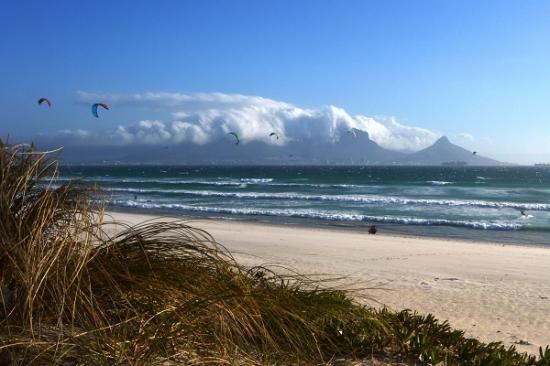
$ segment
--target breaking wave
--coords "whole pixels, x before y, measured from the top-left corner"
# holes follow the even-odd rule
[[[455,182],[444,181],[432,180],[430,181],[426,181],[426,183],[428,183],[432,185],[449,185],[454,183]]]
[[[342,194],[344,195],[322,195],[304,194],[292,192],[274,192],[270,193],[260,192],[226,192],[203,190],[194,190],[176,189],[172,190],[154,189],[126,188],[111,188],[107,191],[147,194],[177,194],[208,197],[242,198],[247,199],[270,199],[293,200],[320,201],[347,202],[353,202],[369,204],[389,204],[412,205],[428,205],[463,207],[472,207],[493,208],[497,209],[506,208],[519,210],[550,211],[550,204],[540,203],[525,203],[498,201],[472,200],[440,199],[427,199],[387,196]]]
[[[179,179],[173,178],[158,179],[136,178],[120,178],[105,176],[99,176],[95,177],[89,177],[81,182],[92,183],[149,183],[175,185],[203,185],[226,186],[240,186],[244,184],[251,185],[264,185],[288,187],[304,187],[327,188],[341,188],[364,187],[367,185],[341,184],[307,183],[281,182],[274,182],[274,178],[247,178],[233,179],[229,178],[225,179],[209,180]],[[59,177],[55,181],[67,181],[78,180],[81,178]]]
[[[494,221],[490,222],[459,220],[439,219],[428,219],[385,215],[383,216],[374,216],[359,214],[331,212],[327,211],[304,209],[276,209],[240,208],[230,208],[210,206],[200,206],[172,203],[139,202],[132,200],[116,200],[111,203],[120,207],[148,209],[164,209],[177,210],[191,212],[216,213],[221,214],[257,216],[272,216],[296,218],[317,219],[332,221],[367,222],[409,225],[439,225],[461,227],[486,230],[520,230],[525,227],[524,225]]]

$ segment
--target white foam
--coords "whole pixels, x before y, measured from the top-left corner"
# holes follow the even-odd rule
[[[432,180],[430,181],[426,181],[426,183],[429,183],[433,185],[449,185],[454,183],[455,182],[444,181]]]
[[[227,186],[239,186],[243,184],[258,185],[289,186],[287,187],[305,187],[328,188],[342,188],[365,187],[368,185],[339,184],[307,183],[281,182],[274,182],[274,178],[244,178],[236,179],[219,177],[217,180],[191,179],[163,178],[159,179],[155,178],[122,178],[99,176],[92,176],[82,179],[64,176],[56,178],[57,181],[68,181],[77,180],[91,183],[100,182],[123,183],[149,183],[183,185],[204,185]]]
[[[273,181],[273,179],[271,178],[241,178],[240,181],[244,183],[254,184],[257,183],[269,183]]]
[[[239,215],[256,215],[286,217],[306,218],[317,219],[332,221],[347,221],[387,223],[410,225],[441,225],[463,227],[488,230],[518,230],[524,227],[518,224],[497,221],[489,222],[458,220],[436,219],[427,219],[408,217],[403,217],[386,215],[382,216],[372,216],[359,214],[332,212],[318,210],[300,209],[269,209],[247,208],[231,208],[211,206],[199,206],[174,203],[164,203],[142,202],[130,200],[116,200],[111,203],[123,207],[131,207],[147,209],[172,209],[185,211],[228,214]]]
[[[353,202],[371,204],[425,205],[468,207],[472,207],[493,208],[497,209],[504,208],[523,210],[550,211],[550,204],[540,203],[524,203],[500,201],[470,200],[440,199],[422,199],[393,196],[384,196],[360,194],[326,195],[320,195],[304,194],[293,192],[224,192],[208,190],[195,190],[175,189],[171,190],[155,189],[123,188],[109,188],[108,191],[121,192],[151,194],[177,194],[210,197],[244,198],[249,199],[270,199],[293,200],[322,201]]]

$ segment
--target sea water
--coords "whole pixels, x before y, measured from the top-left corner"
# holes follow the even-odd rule
[[[550,169],[542,167],[309,167],[236,166],[212,167],[190,166],[73,166],[62,168],[60,183],[73,180],[101,186],[112,210],[129,210],[186,215],[245,219],[292,224],[350,226],[361,230],[375,224],[381,232],[531,244],[550,244]]]

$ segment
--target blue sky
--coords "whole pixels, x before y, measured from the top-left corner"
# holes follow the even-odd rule
[[[550,161],[550,28],[550,2],[546,1],[274,1],[101,1],[85,2],[61,0],[49,3],[41,1],[12,1],[4,3],[0,18],[0,75],[2,82],[0,89],[0,134],[25,138],[66,129],[111,130],[120,125],[131,125],[145,119],[171,120],[174,112],[157,107],[135,109],[133,104],[117,105],[99,119],[93,118],[78,91],[103,95],[124,95],[163,92],[191,95],[198,93],[221,93],[260,96],[306,109],[320,109],[333,104],[351,115],[394,117],[401,124],[418,127],[447,135],[454,141],[491,157],[517,162]],[[49,96],[55,107],[48,111],[35,105],[39,96]]]

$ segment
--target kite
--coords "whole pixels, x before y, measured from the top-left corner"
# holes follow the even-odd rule
[[[273,132],[269,134],[270,137],[275,136],[276,136],[276,137],[278,141],[279,137],[277,133]]]
[[[236,140],[235,145],[238,145],[240,141],[238,135],[234,132],[229,132],[228,135],[232,135],[234,136]]]
[[[38,100],[38,104],[40,105],[45,102],[48,106],[50,109],[52,104],[51,101],[47,98],[43,97]]]
[[[472,152],[472,155],[477,155],[477,151],[473,151],[475,152]]]
[[[109,110],[109,108],[107,104],[103,103],[96,103],[92,105],[91,110],[92,114],[97,118],[99,117],[98,114],[98,107],[102,106],[101,107],[107,110]]]

